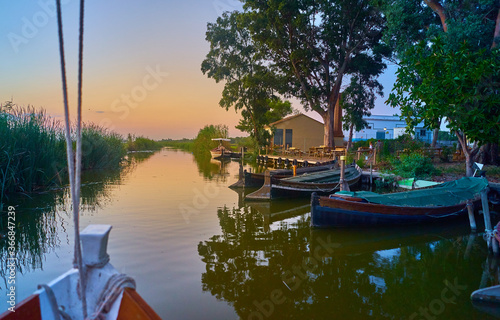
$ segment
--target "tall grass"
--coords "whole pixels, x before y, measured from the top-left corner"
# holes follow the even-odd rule
[[[89,124],[85,124],[82,129],[82,170],[96,169],[115,168],[119,166],[121,161],[126,154],[125,146],[122,140],[122,136],[103,127],[91,123]]]
[[[162,140],[161,143],[165,146],[171,147],[177,149],[179,149],[192,152],[194,147],[194,141],[193,139],[189,139],[173,140],[169,139],[167,140]]]
[[[0,204],[7,194],[17,192],[29,193],[55,185],[59,186],[67,183],[67,170],[66,149],[62,123],[48,116],[44,110],[36,110],[32,107],[23,107],[15,106],[10,109],[0,109]],[[86,124],[82,129],[82,170],[118,167],[126,153],[121,136],[93,124]]]
[[[133,136],[129,134],[127,140],[126,145],[126,149],[129,151],[147,151],[158,150],[162,148],[163,144],[160,142],[147,138],[141,136],[137,137]]]
[[[11,111],[0,113],[0,184],[2,199],[4,194],[14,192],[31,192],[42,186],[47,186],[58,182],[62,172],[66,166],[66,151],[60,123],[46,115],[43,110],[37,112],[31,107],[22,108],[18,107]]]

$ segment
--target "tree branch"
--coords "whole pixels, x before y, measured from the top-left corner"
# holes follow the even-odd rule
[[[444,32],[447,32],[446,14],[445,14],[443,6],[439,2],[439,0],[424,0],[425,3],[439,16]]]
[[[499,8],[496,20],[495,31],[494,30],[493,42],[491,48],[492,49],[494,49],[498,44],[498,42],[497,41],[500,36],[500,8]]]

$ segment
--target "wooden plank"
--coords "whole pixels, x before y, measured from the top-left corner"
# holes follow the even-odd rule
[[[117,320],[162,320],[156,313],[143,299],[134,289],[129,288],[125,288],[118,315]]]

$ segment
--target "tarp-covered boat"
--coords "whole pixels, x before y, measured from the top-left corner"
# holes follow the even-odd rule
[[[338,192],[329,196],[321,197],[314,193],[311,198],[311,224],[315,227],[348,226],[421,223],[444,220],[454,218],[463,214],[467,211],[466,204],[468,200],[478,203],[480,196],[480,192],[488,186],[487,180],[483,178],[466,177],[458,180],[443,183],[431,188],[388,194],[379,194],[365,191],[353,192]]]

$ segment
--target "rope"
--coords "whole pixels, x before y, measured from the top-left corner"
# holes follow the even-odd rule
[[[124,274],[113,274],[108,280],[105,286],[101,292],[97,301],[96,305],[96,309],[94,313],[89,317],[89,320],[102,320],[106,319],[105,314],[108,313],[111,307],[122,291],[123,289],[127,287],[135,289],[136,288],[136,284],[134,279]]]
[[[71,130],[67,89],[67,84],[65,60],[61,6],[61,0],[56,0],[57,13],[60,56],[62,83],[65,117],[65,134],[67,149],[67,156],[70,185],[73,208],[73,215],[75,238],[75,258],[73,263],[77,265],[79,271],[80,287],[80,292],[82,300],[83,318],[87,319],[86,285],[81,252],[79,226],[79,216],[81,163],[81,110],[83,54],[83,50],[84,0],[80,0],[80,20],[79,43],[78,95],[78,113],[76,131],[76,163],[73,154],[71,135]]]
[[[54,316],[55,316],[55,320],[60,320],[62,316],[62,320],[72,320],[70,316],[58,306],[57,300],[53,291],[52,288],[45,284],[40,284],[42,285],[38,285],[38,289],[42,289],[43,288],[46,292],[49,302],[51,308]]]

